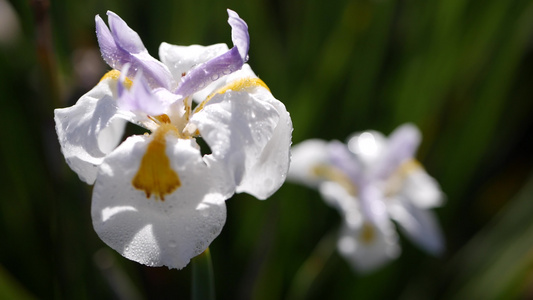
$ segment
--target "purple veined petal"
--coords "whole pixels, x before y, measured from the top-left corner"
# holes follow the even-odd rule
[[[248,28],[246,24],[234,11],[228,10],[229,17],[228,22],[232,28],[232,39],[235,46],[225,53],[218,56],[194,68],[183,77],[181,83],[175,91],[176,94],[182,97],[186,97],[195,93],[221,77],[232,73],[242,68],[248,57],[249,39]]]
[[[421,140],[421,134],[417,127],[412,124],[405,124],[400,126],[392,132],[385,147],[383,156],[376,168],[376,172],[374,175],[381,179],[386,178],[392,174],[403,162],[414,157]]]
[[[96,27],[96,33],[102,56],[108,65],[115,69],[122,71],[126,63],[132,65],[127,73],[127,77],[134,78],[138,71],[142,71],[151,88],[162,87],[169,89],[173,87],[174,81],[170,72],[166,66],[148,53],[137,33],[130,28],[119,16],[108,10],[108,18],[111,30],[107,27],[102,19],[98,16],[95,17]]]

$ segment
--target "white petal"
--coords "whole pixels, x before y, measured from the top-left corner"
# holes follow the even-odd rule
[[[284,183],[289,168],[291,139],[293,127],[289,114],[283,104],[277,100],[269,93],[259,93],[255,95],[257,100],[261,100],[272,105],[277,111],[279,115],[279,119],[275,128],[267,143],[263,148],[261,153],[250,167],[246,171],[241,183],[237,187],[237,193],[245,192],[255,196],[259,199],[265,199],[278,190],[280,186]]]
[[[361,217],[359,201],[357,198],[347,192],[345,188],[335,182],[327,181],[319,184],[319,190],[326,203],[339,210],[339,212],[345,219],[345,221],[353,226],[355,226],[360,223],[360,219]]]
[[[384,135],[379,132],[375,131],[366,131],[353,134],[348,138],[347,143],[348,148],[355,154],[361,163],[367,170],[369,174],[375,166],[377,162],[381,159],[384,153],[387,141]]]
[[[395,199],[389,206],[389,212],[392,218],[397,222],[404,233],[416,244],[429,253],[435,255],[440,255],[444,250],[444,240],[439,226],[436,219],[431,211],[419,208],[408,201],[404,199]]]
[[[134,117],[118,110],[116,103],[116,87],[117,81],[109,78],[103,80],[90,91],[81,97],[76,104],[67,108],[54,110],[54,118],[61,149],[69,166],[79,175],[80,179],[90,184],[94,182],[98,167],[107,153],[117,146],[122,136],[125,125],[124,120],[130,120]]]
[[[180,269],[186,266],[191,258],[203,252],[221,231],[226,219],[225,199],[231,195],[227,190],[231,188],[217,170],[213,170],[205,164],[194,140],[179,140],[167,134],[166,143],[166,153],[170,160],[172,168],[178,175],[182,185],[166,196],[164,202],[153,197],[147,198],[144,192],[133,187],[132,181],[138,169],[151,137],[139,136],[130,137],[106,157],[100,168],[93,192],[92,209],[92,217],[95,230],[103,241],[128,259],[151,266],[166,266]]]
[[[205,62],[228,51],[228,48],[226,44],[216,44],[208,46],[193,45],[189,46],[183,46],[173,45],[166,43],[161,43],[159,50],[159,55],[160,59],[169,69],[176,82],[180,82],[182,76],[195,66]]]
[[[405,178],[400,192],[405,198],[409,200],[415,205],[421,208],[430,208],[440,206],[444,203],[444,196],[437,181],[433,177],[429,176],[424,169],[421,168],[416,170],[411,171]]]
[[[340,253],[352,266],[357,271],[363,273],[372,271],[384,265],[389,261],[394,259],[399,255],[400,251],[397,240],[397,235],[389,221],[385,226],[377,227],[368,222],[364,222],[363,219],[356,225],[344,223],[337,245]],[[370,232],[369,236],[365,237],[365,230]]]
[[[311,139],[302,142],[292,147],[291,152],[292,153],[291,162],[288,175],[288,180],[307,185],[314,188],[318,187],[318,184],[324,180],[324,179],[316,175],[315,168],[319,166],[329,165],[328,144],[326,141],[315,139]]]
[[[211,148],[213,157],[225,166],[239,191],[245,191],[261,199],[267,197],[279,187],[285,178],[288,167],[290,140],[292,128],[288,114],[281,103],[275,99],[267,90],[261,87],[254,88],[238,91],[228,91],[223,94],[217,94],[208,102],[202,110],[194,114],[189,122],[198,128],[202,136]],[[266,172],[259,176],[258,172]]]

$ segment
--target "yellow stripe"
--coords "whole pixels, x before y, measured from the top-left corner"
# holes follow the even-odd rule
[[[165,195],[170,194],[175,190],[181,186],[181,182],[176,171],[172,169],[169,158],[166,154],[166,134],[177,134],[177,130],[173,125],[163,122],[152,135],[152,138],[141,161],[140,167],[132,181],[132,185],[137,189],[144,191],[147,198],[154,194],[155,200],[165,201]]]
[[[217,94],[223,94],[230,90],[234,91],[238,91],[258,87],[262,87],[266,89],[270,92],[270,90],[266,84],[262,80],[258,78],[241,78],[243,79],[236,80],[219,89],[210,95],[195,108],[195,113],[203,109],[204,106]]]
[[[337,168],[324,164],[319,164],[311,168],[311,176],[315,176],[323,179],[335,182],[343,187],[350,195],[355,196],[357,195],[357,187],[346,174]]]

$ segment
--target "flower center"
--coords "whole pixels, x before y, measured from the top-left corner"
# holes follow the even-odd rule
[[[143,190],[149,199],[151,195],[155,195],[155,199],[165,200],[165,195],[169,194],[181,186],[181,182],[176,172],[171,168],[170,161],[166,153],[166,135],[169,133],[178,136],[178,132],[175,126],[165,121],[169,117],[160,117],[162,121],[161,124],[151,136],[152,139],[149,144],[143,157],[138,171],[131,183],[136,189]]]

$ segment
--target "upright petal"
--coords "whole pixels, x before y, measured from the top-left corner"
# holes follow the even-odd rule
[[[137,33],[130,28],[119,16],[108,10],[108,18],[111,30],[109,30],[101,18],[96,15],[96,32],[101,52],[104,59],[112,68],[120,70],[127,64],[131,64],[127,76],[131,78],[135,77],[138,71],[142,71],[148,82],[152,88],[161,87],[169,89],[174,87],[172,75],[166,66],[151,56],[146,49]]]
[[[193,94],[207,86],[218,79],[241,69],[244,64],[247,60],[248,55],[249,43],[248,29],[246,24],[235,12],[228,10],[229,17],[228,21],[232,29],[232,39],[235,44],[233,48],[228,51],[201,64],[190,70],[182,79],[181,83],[175,91],[176,94],[185,97]]]
[[[54,110],[54,118],[61,149],[70,167],[79,175],[80,179],[90,184],[95,180],[98,166],[102,163],[103,159],[121,140],[125,125],[125,120],[132,120],[134,116],[118,110],[115,99],[117,79],[107,78],[99,83],[90,91],[79,99],[76,104],[67,108]]]
[[[185,76],[189,71],[195,67],[228,51],[228,46],[224,43],[207,46],[196,45],[186,46],[173,45],[163,42],[159,48],[159,57],[161,60],[168,68],[172,74],[175,81],[180,82],[183,76]]]
[[[353,134],[348,138],[347,145],[350,151],[355,154],[361,168],[363,168],[365,173],[370,173],[382,157],[386,147],[387,140],[380,132],[372,131],[366,131]],[[370,176],[366,175],[364,176],[368,177]]]
[[[341,170],[349,177],[353,184],[357,185],[361,185],[363,181],[364,172],[363,168],[352,152],[351,153],[347,146],[338,141],[333,141],[329,143],[328,148],[329,159],[332,165]]]
[[[385,147],[385,151],[382,156],[375,169],[375,175],[379,178],[384,179],[391,175],[399,166],[407,160],[414,157],[421,140],[421,134],[417,127],[411,124],[405,124],[400,126],[392,132],[388,139],[387,145]]]
[[[227,183],[217,170],[213,170],[205,164],[196,144],[193,139],[178,139],[169,134],[166,138],[165,152],[171,162],[169,166],[179,177],[180,185],[161,200],[152,195],[147,197],[146,192],[133,187],[133,180],[139,170],[142,159],[153,137],[139,136],[130,137],[108,156],[100,168],[93,192],[92,209],[93,223],[95,230],[104,242],[127,258],[149,266],[166,266],[180,269],[186,266],[191,258],[203,252],[221,231],[226,219],[225,199],[232,195],[227,193]]]
[[[244,64],[248,59],[248,55],[249,47],[250,40],[248,31],[248,27],[245,21],[239,17],[237,13],[229,9],[227,9],[228,14],[229,18],[228,17],[228,22],[232,28],[232,41],[234,45],[238,50],[242,60]]]

